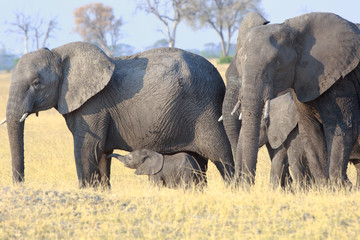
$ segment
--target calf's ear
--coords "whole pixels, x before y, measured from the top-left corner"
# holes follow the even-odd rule
[[[279,148],[285,141],[292,130],[296,127],[298,122],[298,118],[296,106],[294,101],[293,101],[291,93],[288,93],[271,100],[270,102],[269,123],[268,121],[267,132],[268,140],[272,148],[275,149]]]

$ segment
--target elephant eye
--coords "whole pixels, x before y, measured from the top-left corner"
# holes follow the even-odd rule
[[[35,89],[39,89],[40,87],[40,83],[39,79],[35,79],[32,84],[33,85]]]

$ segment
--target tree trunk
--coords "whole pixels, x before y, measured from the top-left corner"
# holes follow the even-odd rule
[[[224,57],[228,56],[228,55],[227,51],[226,53],[225,42],[222,32],[219,33],[219,34],[221,41],[222,52]]]
[[[25,46],[24,54],[28,53],[28,38],[27,34],[25,34],[24,39],[24,48]]]

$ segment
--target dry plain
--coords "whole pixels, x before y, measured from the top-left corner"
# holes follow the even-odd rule
[[[341,189],[313,189],[302,191],[296,188],[292,191],[274,190],[269,186],[270,161],[265,149],[260,149],[255,186],[248,189],[234,189],[225,186],[213,164],[209,163],[208,180],[208,187],[202,192],[194,190],[187,191],[153,187],[147,181],[146,177],[136,176],[132,170],[124,168],[120,162],[113,161],[111,172],[112,191],[104,191],[90,189],[78,190],[71,135],[66,126],[63,118],[55,109],[43,112],[37,117],[32,115],[26,120],[25,133],[25,172],[26,180],[24,184],[13,186],[11,179],[11,160],[6,125],[0,127],[0,239],[359,239],[360,229],[360,192]],[[0,78],[0,120],[4,119],[10,79],[10,73],[1,73]],[[348,173],[351,180],[355,183],[355,168],[349,165]],[[223,76],[227,65],[216,66]]]

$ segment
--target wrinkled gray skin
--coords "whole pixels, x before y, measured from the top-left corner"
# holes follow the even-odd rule
[[[263,25],[266,20],[256,13],[251,13],[245,17],[244,22],[240,27],[242,33],[238,42],[237,62],[236,66],[242,81],[241,91],[239,95],[243,115],[242,126],[236,152],[236,167],[245,182],[253,183],[256,169],[257,155],[261,116],[266,102],[288,88],[294,88],[294,98],[299,114],[299,131],[309,165],[316,182],[321,183],[330,179],[331,183],[339,183],[344,184],[348,182],[346,172],[350,154],[359,133],[360,110],[358,101],[359,86],[358,77],[360,73],[358,68],[360,56],[360,31],[355,25],[332,13],[312,13],[289,19],[281,24],[273,24]],[[263,19],[262,23],[256,26],[248,24],[253,19]]]
[[[266,145],[271,161],[270,184],[275,188],[279,186],[284,187],[288,181],[295,180],[295,182],[302,186],[310,179],[305,153],[302,147],[301,140],[298,134],[298,129],[297,125],[298,119],[296,107],[292,97],[291,93],[287,93],[270,101],[270,108],[269,117],[266,119],[262,118],[260,129],[259,144],[259,148]],[[224,125],[228,135],[238,137],[241,126],[241,122],[238,118],[241,108],[232,115],[223,108],[223,116],[227,116],[227,118],[224,117]],[[229,128],[227,128],[232,118],[236,119],[239,126],[238,132],[230,132]],[[226,72],[227,79],[229,79],[231,71],[231,64]],[[233,95],[234,99],[227,99],[231,101],[237,101],[237,96]],[[232,148],[236,148],[237,140],[233,144]],[[289,168],[290,167],[292,174],[290,177]],[[227,104],[224,99],[223,106]],[[227,87],[229,87],[229,81],[227,81]]]
[[[296,183],[303,187],[310,178],[310,174],[308,169],[306,156],[304,151],[298,131],[298,119],[296,107],[290,92],[275,98],[270,101],[270,110],[268,119],[262,118],[260,128],[259,147],[266,145],[270,157],[272,161],[271,164],[270,183],[275,187],[279,186],[279,180],[281,180],[281,186],[284,187],[286,178],[289,178],[288,166],[290,166],[291,172],[291,178],[295,180]]]
[[[124,156],[117,154],[111,154],[106,157],[114,157],[123,162],[125,166],[132,169],[136,169],[135,174],[140,175],[148,175],[151,182],[157,185],[173,188],[182,187],[189,188],[193,186],[203,187],[206,183],[206,172],[201,170],[207,168],[207,164],[199,165],[193,157],[186,153],[179,153],[171,155],[165,155],[146,149],[142,149],[140,150],[136,150]]]
[[[270,183],[274,187],[281,185],[283,188],[289,178],[289,164],[292,171],[294,180],[302,184],[308,173],[305,169],[305,157],[302,149],[298,149],[297,146],[301,140],[297,136],[298,133],[297,124],[296,106],[287,92],[286,96],[280,97],[276,100],[271,101],[270,114],[269,119],[262,119],[260,128],[259,147],[266,145],[271,161]],[[239,44],[237,44],[236,54],[229,66],[226,72],[226,91],[223,104],[222,113],[224,126],[230,141],[233,153],[235,155],[241,127],[241,121],[239,121],[239,115],[241,111],[241,107],[231,115],[234,107],[238,101],[241,84],[241,79],[237,70],[236,65],[238,56],[237,52]],[[242,22],[243,28],[239,28],[238,38],[238,42],[241,41],[241,35],[244,34],[244,25],[248,28],[260,25],[264,25],[268,23],[264,18],[255,16]]]
[[[311,181],[312,177],[305,151],[304,150],[298,128],[298,115],[295,103],[294,102],[290,93],[286,93],[270,101],[270,107],[269,118],[261,120],[260,131],[260,146],[266,144],[270,156],[275,153],[272,163],[270,176],[273,186],[278,186],[277,180],[283,176],[281,171],[286,165],[287,160],[291,170],[291,177],[301,186],[303,186]],[[356,188],[360,188],[360,139],[359,137],[350,155],[349,161],[354,164],[357,172]]]
[[[200,164],[210,158],[228,183],[233,177],[234,165],[229,142],[222,124],[217,121],[221,114],[221,107],[225,92],[225,87],[221,77],[215,68],[204,58],[179,49],[171,48],[154,49],[132,56],[116,59],[111,59],[95,46],[88,43],[76,42],[64,45],[52,50],[42,49],[22,56],[13,72],[7,106],[7,124],[11,150],[13,178],[14,182],[24,181],[24,144],[23,140],[24,122],[19,122],[24,113],[31,114],[54,107],[64,116],[67,126],[73,135],[76,166],[80,187],[88,185],[96,186],[99,182],[106,186],[110,186],[110,170],[111,160],[107,160],[105,156],[112,153],[113,149],[129,150],[146,148],[165,154],[180,152],[190,152]]]
[[[288,160],[293,178],[301,187],[313,180],[312,179],[311,170],[304,149],[298,129],[298,115],[296,107],[292,97],[289,92],[270,101],[270,111],[269,118],[261,121],[260,132],[260,140],[265,140],[269,146],[268,149],[273,149],[283,153],[276,153],[276,157],[284,161],[284,163],[278,160],[274,162],[278,165],[273,166],[272,162],[271,175],[275,178],[271,180],[276,184],[275,181],[281,172],[281,168]],[[350,155],[349,160],[355,166],[357,173],[356,187],[360,188],[360,138],[358,138]]]

